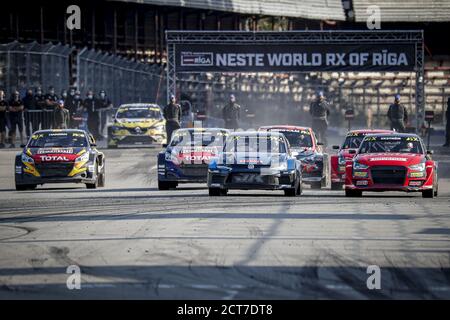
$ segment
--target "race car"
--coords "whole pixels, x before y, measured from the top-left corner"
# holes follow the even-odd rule
[[[103,187],[105,183],[105,158],[104,154],[96,149],[96,144],[92,135],[82,130],[74,129],[55,130],[43,130],[37,131],[32,135],[27,144],[23,146],[23,151],[15,157],[15,185],[17,190],[35,189],[38,184],[41,185],[47,183],[85,183],[88,189],[94,189],[98,187]]]
[[[391,191],[422,192],[422,196],[426,198],[432,198],[438,194],[437,163],[431,159],[432,152],[425,149],[423,142],[419,136],[415,134],[379,134],[367,135],[363,140],[358,150],[351,150],[350,153],[355,154],[354,159],[346,161],[345,188],[345,195],[351,197],[358,197],[362,195],[363,191]]]
[[[224,142],[230,131],[222,128],[183,128],[175,131],[169,144],[166,149],[158,154],[158,190],[166,190],[177,187],[178,183],[206,183],[207,177],[207,167],[212,157],[216,156],[223,147]]]
[[[166,143],[165,121],[160,107],[156,104],[138,103],[132,104],[124,104],[119,107],[114,117],[114,121],[112,125],[108,127],[108,148],[116,148],[121,145],[161,145]]]
[[[312,129],[308,127],[304,127],[287,125],[281,125],[277,126],[264,126],[259,128],[260,131],[280,132],[284,134],[289,142],[292,153],[297,159],[301,161],[302,169],[302,180],[304,184],[308,184],[314,189],[319,189],[326,186],[329,178],[329,155],[323,152],[322,144],[318,142]]]
[[[341,190],[345,182],[344,176],[345,174],[345,165],[347,160],[351,160],[355,154],[350,154],[349,151],[358,149],[364,137],[369,134],[387,133],[392,133],[394,132],[389,130],[371,129],[364,129],[360,130],[353,130],[348,132],[342,145],[340,146],[333,146],[332,149],[338,150],[337,154],[330,155],[331,171],[331,190]]]
[[[210,162],[208,169],[208,180],[209,196],[217,196],[226,195],[229,189],[239,189],[248,190],[252,189],[269,190],[284,190],[285,196],[296,196],[301,194],[302,190],[302,178],[301,163],[291,152],[288,141],[282,133],[272,132],[248,131],[250,132],[235,132],[230,134],[226,141],[222,152]]]

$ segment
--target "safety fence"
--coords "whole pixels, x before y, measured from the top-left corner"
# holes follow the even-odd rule
[[[0,89],[4,90],[7,94],[11,94],[13,90],[17,90],[23,94],[27,88],[40,86],[46,89],[49,86],[54,86],[57,93],[68,88],[70,80],[70,74],[69,63],[70,55],[73,49],[66,45],[48,43],[43,45],[35,42],[25,44],[16,41],[6,44],[0,44]]]

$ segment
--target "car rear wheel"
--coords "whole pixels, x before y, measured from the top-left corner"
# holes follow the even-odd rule
[[[362,191],[360,190],[351,190],[347,189],[346,191],[345,189],[345,196],[348,197],[361,197],[362,195]]]
[[[94,183],[86,183],[86,188],[89,189],[95,189],[97,188],[99,184],[99,179],[98,166],[96,163],[95,168],[95,173],[96,179]]]
[[[228,192],[228,189],[220,189],[220,193],[222,196],[226,196]]]
[[[27,185],[16,184],[15,187],[17,191],[32,190],[36,189],[37,185],[33,184]]]
[[[429,190],[422,191],[422,197],[425,198],[434,198],[435,194],[435,192],[434,187],[433,189],[429,189]]]
[[[208,189],[209,191],[209,196],[220,196],[221,194],[221,189],[219,188],[210,188]]]
[[[158,190],[169,190],[171,186],[171,183],[166,181],[162,181],[158,180]]]
[[[331,190],[342,190],[343,184],[338,182],[337,183],[333,182],[331,184]]]

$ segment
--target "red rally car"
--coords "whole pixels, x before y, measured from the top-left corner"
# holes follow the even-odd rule
[[[423,142],[419,136],[415,134],[376,134],[366,136],[362,142],[358,150],[353,149],[350,153],[355,155],[353,159],[346,162],[345,186],[345,196],[356,197],[362,196],[362,191],[391,191],[422,192],[423,198],[432,198],[438,195],[437,162],[433,161],[431,157],[432,152],[425,149]]]
[[[336,154],[330,156],[331,172],[331,190],[341,190],[345,182],[344,175],[345,177],[345,165],[347,160],[351,160],[354,156],[354,154],[350,154],[350,150],[357,150],[365,136],[371,134],[386,133],[386,134],[394,132],[389,130],[373,129],[362,129],[358,130],[353,130],[348,132],[344,141],[341,146],[333,146],[333,149],[338,150],[337,154]]]

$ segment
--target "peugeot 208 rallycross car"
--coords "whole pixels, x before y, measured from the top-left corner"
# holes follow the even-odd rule
[[[158,154],[158,186],[159,190],[165,190],[176,187],[179,183],[205,183],[207,178],[207,167],[212,157],[216,156],[223,147],[225,140],[229,133],[228,129],[216,128],[183,128],[175,131],[169,144],[166,149]]]
[[[420,137],[414,134],[378,134],[376,135],[369,135],[365,137],[357,151],[350,151],[356,155],[353,159],[346,162],[346,168],[345,191],[346,196],[361,196],[363,191],[391,191],[422,192],[422,197],[431,198],[437,195],[438,191],[437,170],[437,163],[431,159],[431,151],[426,151],[423,143]]]
[[[255,131],[251,132],[235,132],[230,134],[226,141],[222,152],[210,162],[208,169],[208,180],[209,196],[215,196],[226,195],[229,189],[237,189],[248,190],[252,189],[269,190],[284,190],[285,196],[296,196],[301,194],[302,188],[301,163],[292,153],[289,146],[289,142],[283,134],[278,132],[270,132]]]
[[[310,127],[303,127],[287,125],[281,125],[279,126],[268,126],[260,127],[259,130],[263,131],[280,132],[284,134],[289,142],[292,153],[297,159],[301,161],[302,169],[302,180],[304,184],[309,184],[314,189],[319,189],[327,186],[327,183],[329,175],[329,162],[328,154],[323,152],[322,144],[318,142],[314,133]]]
[[[87,188],[103,187],[105,182],[105,155],[97,150],[94,138],[89,134],[82,130],[75,130],[71,129],[63,130],[58,130],[43,130],[35,132],[24,147],[21,153],[16,156],[15,161],[15,184],[17,190],[35,189],[38,184],[53,183],[85,183]]]
[[[370,134],[385,133],[387,134],[395,132],[389,130],[373,129],[362,129],[358,130],[353,130],[348,132],[342,145],[338,146],[333,146],[333,149],[338,150],[337,154],[330,155],[331,171],[331,190],[341,190],[344,183],[345,169],[346,161],[352,159],[354,155],[350,153],[350,150],[357,150],[365,136]]]

